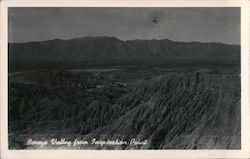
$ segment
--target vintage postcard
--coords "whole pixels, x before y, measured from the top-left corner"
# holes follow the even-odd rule
[[[34,1],[13,0],[1,2],[1,159],[28,158],[147,158],[249,158],[249,23],[249,1],[232,1],[228,0],[208,1],[149,1],[145,2],[128,0],[122,1]]]

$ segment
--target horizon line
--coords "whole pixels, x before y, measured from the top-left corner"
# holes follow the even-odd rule
[[[161,41],[166,40],[174,42],[183,43],[196,43],[213,44],[217,44],[232,45],[236,45],[240,46],[241,44],[242,43],[238,44],[228,43],[213,41],[208,42],[196,41],[178,41],[172,40],[168,38],[160,39],[154,39],[156,38],[150,39],[133,39],[123,40],[119,38],[112,36],[83,36],[79,37],[65,39],[61,38],[56,38],[44,40],[31,41],[17,42],[8,42],[8,44],[18,44],[31,43],[35,43],[51,41],[59,40],[66,41],[74,40],[79,39],[96,38],[113,38],[124,42],[131,41],[154,41],[152,40]]]

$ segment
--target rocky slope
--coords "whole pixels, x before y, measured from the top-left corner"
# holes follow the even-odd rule
[[[76,148],[99,149],[201,149],[214,149],[218,148],[225,149],[240,149],[240,78],[237,73],[223,74],[210,74],[199,71],[187,73],[183,72],[175,73],[171,72],[162,74],[145,79],[132,79],[130,83],[118,82],[112,78],[87,72],[76,74],[64,71],[44,71],[42,72],[28,73],[12,75],[10,79],[9,92],[10,96],[9,111],[9,140],[12,148],[28,148],[25,143],[29,137],[38,138],[44,138],[66,136],[69,138],[76,138],[76,137],[88,139],[96,138],[101,140],[112,139],[130,140],[131,138],[135,138],[139,140],[147,139],[149,144],[142,146],[133,146],[129,145],[117,146],[84,146]]]
[[[102,140],[113,139],[117,138],[128,139],[132,136],[138,140],[148,139],[149,144],[145,146],[127,146],[126,149],[136,148],[145,149],[178,149],[182,148],[186,149],[227,148],[233,148],[240,147],[240,105],[239,96],[235,95],[235,92],[238,92],[237,88],[230,88],[229,83],[237,79],[237,77],[230,77],[228,83],[218,85],[211,77],[197,73],[197,74],[168,75],[156,78],[152,81],[146,81],[142,88],[136,90],[123,98],[126,98],[120,101],[122,106],[118,107],[117,112],[122,112],[116,120],[104,127],[86,136],[91,138],[95,137]],[[130,110],[123,111],[128,105],[131,106]]]

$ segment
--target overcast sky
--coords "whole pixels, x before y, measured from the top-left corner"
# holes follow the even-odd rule
[[[20,42],[39,41],[51,39],[69,39],[77,37],[92,36],[113,36],[122,40],[139,39],[169,39],[175,41],[219,42],[233,44],[240,44],[240,8],[9,8],[9,42]],[[156,16],[159,21],[157,23],[152,21]]]

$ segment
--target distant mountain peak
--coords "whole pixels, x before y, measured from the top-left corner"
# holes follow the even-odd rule
[[[81,37],[70,39],[68,40],[119,40],[119,41],[121,40],[115,37],[109,36],[83,36],[85,37]]]

